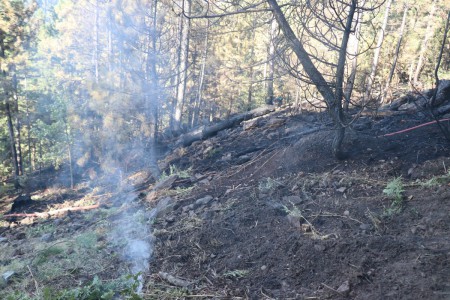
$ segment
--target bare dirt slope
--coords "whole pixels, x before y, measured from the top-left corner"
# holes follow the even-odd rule
[[[347,297],[353,299],[450,299],[450,238],[450,177],[447,169],[450,165],[448,145],[435,125],[388,137],[380,137],[387,133],[415,126],[425,121],[414,115],[402,115],[360,119],[349,133],[346,147],[351,155],[347,161],[336,161],[329,155],[332,132],[328,130],[326,116],[311,114],[290,117],[280,113],[268,117],[255,128],[244,130],[240,127],[230,130],[206,141],[196,143],[170,162],[182,168],[190,167],[199,180],[189,195],[176,200],[174,208],[156,221],[156,247],[151,272],[163,271],[191,282],[192,293],[255,299],[331,299]],[[322,132],[312,132],[319,126],[326,127]],[[390,182],[390,191],[383,192]]]
[[[330,145],[333,135],[332,128],[326,114],[312,114],[293,115],[287,110],[280,110],[256,120],[221,132],[216,136],[173,151],[165,160],[166,172],[172,175],[156,184],[145,182],[147,174],[140,172],[127,179],[130,184],[119,192],[104,186],[80,185],[77,190],[49,189],[34,192],[33,205],[23,208],[22,212],[37,212],[102,203],[102,208],[81,212],[67,212],[44,220],[32,219],[3,220],[0,235],[0,272],[14,270],[16,274],[6,286],[0,286],[0,295],[20,291],[41,300],[45,287],[61,290],[76,287],[100,288],[92,278],[96,276],[110,287],[104,291],[116,292],[124,289],[122,276],[132,271],[133,267],[123,254],[130,240],[121,237],[131,220],[147,228],[131,229],[133,236],[145,235],[153,249],[147,249],[151,262],[143,277],[142,298],[150,299],[450,299],[450,177],[449,173],[450,161],[449,145],[435,124],[387,137],[383,135],[427,122],[417,114],[386,115],[375,118],[361,117],[348,131],[345,147],[350,155],[347,160],[337,161],[330,156]],[[13,196],[3,198],[3,212],[8,211]]]

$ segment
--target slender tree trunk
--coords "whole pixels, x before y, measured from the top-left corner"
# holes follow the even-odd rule
[[[271,105],[273,105],[274,95],[274,70],[275,64],[274,66],[275,56],[275,41],[274,41],[277,28],[277,21],[274,17],[271,22],[270,37],[268,53],[268,76],[266,80],[267,86],[266,104]]]
[[[157,179],[162,175],[158,165],[157,160],[156,146],[157,146],[158,119],[159,95],[159,77],[157,71],[157,59],[156,55],[157,40],[159,36],[157,30],[157,18],[158,0],[154,0],[152,3],[152,24],[148,36],[146,64],[146,68],[145,72],[147,81],[149,82],[150,86],[146,93],[145,100],[146,114],[149,124],[149,136],[147,137],[150,151],[150,157],[148,158],[150,171],[154,178]]]
[[[409,8],[407,4],[405,3],[403,16],[399,34],[397,43],[394,55],[394,58],[386,84],[381,101],[382,103],[386,103],[386,99],[395,70],[399,55],[402,42],[405,28],[408,10]]]
[[[350,35],[353,18],[356,8],[356,0],[352,0],[352,3],[349,12],[339,54],[338,65],[336,72],[336,77],[335,94],[323,76],[319,71],[312,61],[310,56],[304,48],[303,44],[296,36],[285,17],[276,0],[267,0],[280,27],[287,41],[302,65],[304,70],[323,97],[329,109],[330,114],[336,127],[335,138],[332,145],[332,151],[335,157],[339,159],[344,158],[342,150],[342,143],[344,138],[345,132],[344,120],[342,108],[343,88],[343,81],[348,41]]]
[[[364,105],[369,101],[371,97],[371,93],[376,74],[379,61],[380,54],[386,31],[386,29],[389,17],[390,7],[391,9],[392,0],[387,0],[383,23],[378,34],[378,39],[376,47],[374,52],[374,56],[371,68],[371,72],[367,79],[366,91],[364,97]]]
[[[186,18],[184,14],[190,15],[191,9],[191,0],[181,0],[182,4],[183,11],[180,16],[181,20],[180,45],[180,56],[178,73],[177,96],[175,106],[173,130],[178,131],[181,129],[182,113],[184,103],[186,87],[188,67],[189,46],[190,24],[190,19]]]
[[[95,24],[94,33],[95,37],[94,54],[94,60],[95,76],[95,80],[97,84],[99,81],[99,5],[98,0],[96,0],[95,3]]]
[[[21,130],[20,113],[19,106],[18,87],[18,83],[16,74],[15,73],[12,77],[12,90],[15,108],[16,113],[15,118],[16,127],[17,133],[17,139],[16,137],[17,145],[17,160],[19,172],[19,175],[23,175],[23,159],[22,155],[21,138]]]
[[[200,107],[202,100],[202,93],[204,81],[206,63],[208,55],[209,30],[210,23],[208,18],[207,21],[204,44],[204,49],[202,57],[201,71],[200,72],[198,88],[197,94],[197,98],[195,104],[191,126],[193,127],[197,125],[198,124]]]
[[[429,40],[431,39],[434,33],[434,25],[436,22],[435,18],[434,20],[434,16],[436,9],[436,0],[434,0],[431,6],[430,13],[428,17],[428,19],[426,31],[424,39],[422,44],[421,45],[420,53],[419,58],[414,75],[413,81],[414,85],[418,84],[419,77],[422,70]]]
[[[26,106],[26,110],[27,130],[27,137],[28,157],[28,164],[30,174],[33,171],[32,158],[31,136],[31,125],[29,107],[29,101],[28,96],[25,101]],[[25,77],[25,89],[27,89],[27,77]]]
[[[351,69],[349,77],[345,87],[344,94],[345,101],[344,106],[344,110],[348,112],[351,97],[353,90],[356,76],[358,59],[359,45],[360,34],[361,24],[360,25],[361,14],[359,13],[356,18],[356,27],[353,33],[350,35],[349,42],[352,48],[350,56]]]
[[[6,98],[5,101],[5,110],[7,117],[8,130],[10,139],[10,143],[13,167],[14,169],[14,185],[16,189],[20,188],[19,179],[19,167],[17,153],[15,143],[14,129],[12,119],[11,111],[9,102]]]
[[[69,162],[69,166],[70,178],[71,189],[74,189],[74,183],[73,166],[72,147],[72,145],[68,127],[67,122],[66,124],[65,131],[66,135],[67,147],[67,153]]]

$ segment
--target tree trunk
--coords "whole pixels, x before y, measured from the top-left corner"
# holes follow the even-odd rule
[[[5,101],[5,109],[7,117],[8,131],[9,131],[10,143],[12,159],[14,171],[13,176],[14,174],[14,186],[16,189],[20,188],[19,179],[19,167],[17,153],[15,144],[15,140],[13,124],[12,119],[10,106],[9,102],[6,98]]]
[[[344,111],[348,111],[355,81],[357,69],[357,61],[359,49],[359,44],[361,24],[361,14],[359,13],[356,19],[356,27],[354,31],[350,36],[348,43],[352,46],[352,52],[350,55],[351,68],[350,75],[346,84],[344,92],[345,103],[344,104]]]
[[[386,102],[386,99],[395,70],[398,59],[405,28],[407,15],[409,7],[405,2],[403,17],[401,25],[397,43],[394,55],[394,59],[391,67],[387,82],[381,100],[382,104]]]
[[[426,53],[429,40],[431,39],[434,33],[434,23],[435,25],[436,21],[434,18],[434,14],[436,10],[436,0],[434,0],[431,6],[430,14],[429,14],[426,31],[425,36],[423,42],[421,46],[419,58],[414,75],[413,81],[414,85],[418,85],[418,80],[423,67],[425,56]]]
[[[178,69],[177,92],[175,106],[174,104],[175,110],[173,120],[173,131],[179,131],[181,127],[183,105],[184,105],[185,94],[187,78],[188,64],[189,46],[190,24],[190,19],[186,18],[185,14],[190,16],[191,6],[191,0],[181,0],[182,12],[180,16],[181,20],[180,42],[179,55],[180,55]]]
[[[343,86],[343,81],[348,40],[350,35],[353,17],[356,7],[356,0],[352,0],[352,5],[351,5],[339,53],[338,66],[336,70],[336,79],[335,92],[334,94],[328,83],[312,61],[310,56],[306,51],[301,41],[296,36],[285,17],[276,0],[267,0],[280,27],[287,41],[302,65],[304,70],[325,100],[331,116],[336,127],[336,134],[332,146],[332,151],[335,157],[339,159],[344,158],[342,150],[342,142],[344,137],[345,131],[344,121],[342,108]]]
[[[371,68],[371,72],[367,79],[366,91],[364,97],[364,105],[370,100],[373,83],[375,78],[380,56],[382,44],[383,44],[384,38],[389,17],[390,7],[391,9],[392,0],[388,0],[386,6],[383,23],[380,29],[377,44],[374,52],[374,56]]]
[[[12,78],[12,84],[13,90],[12,90],[15,107],[16,114],[15,118],[17,134],[17,161],[19,173],[19,175],[23,175],[23,160],[21,142],[21,128],[19,104],[18,90],[18,86],[17,77],[15,73]]]
[[[243,113],[233,116],[226,120],[215,124],[211,126],[207,127],[200,128],[188,133],[181,135],[176,144],[178,146],[185,147],[190,145],[194,142],[200,140],[208,138],[215,135],[220,131],[235,126],[245,120],[248,120],[260,116],[264,115],[274,110],[274,106],[266,106],[257,108],[248,112]]]
[[[146,64],[146,78],[150,85],[150,89],[146,93],[145,99],[146,113],[150,129],[150,136],[147,137],[148,139],[150,154],[148,158],[150,171],[153,177],[157,180],[162,175],[157,163],[157,155],[156,151],[158,126],[159,91],[159,77],[157,71],[156,49],[157,45],[157,10],[158,0],[154,0],[153,5],[152,25],[148,37]]]
[[[191,126],[193,127],[197,125],[199,120],[200,104],[201,106],[202,98],[202,93],[204,81],[205,74],[205,70],[208,53],[209,32],[209,28],[210,24],[209,19],[207,19],[207,25],[205,35],[204,45],[204,49],[202,57],[202,61],[198,87],[197,96],[196,103],[195,101],[194,108],[192,122]]]
[[[277,28],[277,21],[274,17],[271,22],[270,37],[268,53],[268,76],[266,80],[267,84],[267,90],[266,101],[265,101],[267,105],[273,105],[274,95],[274,75],[275,45],[275,41],[274,41]]]
[[[98,83],[99,81],[99,5],[98,0],[96,0],[95,3],[95,22],[94,33],[95,39],[94,44],[95,42],[94,49],[94,62],[95,78],[95,82]]]

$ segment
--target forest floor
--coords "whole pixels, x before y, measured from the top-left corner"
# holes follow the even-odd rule
[[[139,172],[125,179],[125,188],[111,190],[107,185],[79,184],[75,190],[55,187],[32,192],[33,205],[23,208],[21,212],[47,211],[101,203],[102,207],[81,212],[64,212],[43,218],[2,219],[0,231],[0,274],[15,273],[0,285],[0,294],[44,298],[64,289],[86,294],[96,288],[100,293],[125,291],[130,280],[124,276],[142,267],[142,297],[148,299],[450,299],[450,156],[449,147],[438,127],[431,125],[391,136],[382,135],[426,123],[424,117],[417,113],[391,114],[359,118],[348,131],[345,143],[349,158],[340,162],[329,155],[333,132],[327,114],[315,113],[292,114],[289,110],[278,110],[253,122],[222,131],[216,136],[173,151],[164,161],[168,175],[157,184],[147,183],[148,173]],[[138,260],[127,260],[127,245],[138,236],[147,241],[150,248],[143,247],[146,254],[137,254]],[[2,197],[2,212],[6,215],[16,194]]]

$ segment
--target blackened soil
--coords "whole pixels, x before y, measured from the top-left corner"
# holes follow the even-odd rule
[[[449,145],[435,124],[388,137],[382,135],[418,125],[427,121],[416,115],[399,115],[374,118],[362,117],[347,132],[345,148],[351,156],[348,160],[338,161],[331,157],[330,149],[333,133],[326,116],[319,114],[291,116],[285,110],[266,117],[260,127],[244,130],[240,127],[224,131],[217,136],[177,151],[168,158],[168,163],[183,168],[191,167],[196,183],[190,194],[179,194],[175,208],[158,218],[155,227],[156,245],[151,273],[164,272],[191,282],[190,293],[194,295],[210,295],[205,298],[291,299],[450,299],[450,192],[448,170],[450,166]],[[401,183],[401,191],[398,198],[383,191],[397,177]],[[206,203],[188,206],[206,195],[211,195],[213,200]]]

